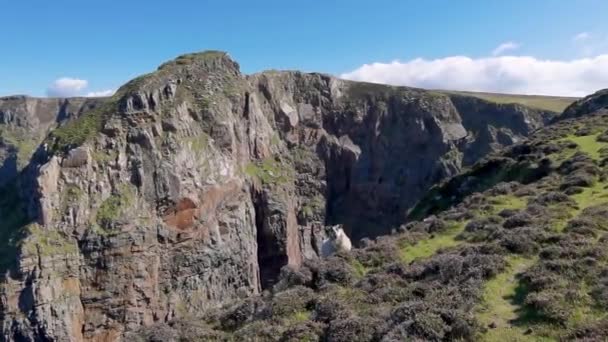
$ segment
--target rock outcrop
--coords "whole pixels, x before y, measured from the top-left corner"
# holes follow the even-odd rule
[[[570,119],[585,116],[591,113],[595,113],[599,111],[606,111],[608,108],[608,89],[604,89],[598,91],[595,93],[583,98],[578,100],[565,109],[564,113],[558,117],[554,118],[557,120]]]
[[[0,176],[2,237],[3,277],[0,295],[2,335],[6,340],[112,341],[140,326],[200,312],[261,291],[272,284],[283,267],[316,258],[325,224],[343,224],[352,241],[384,234],[403,223],[408,210],[435,183],[454,174],[491,151],[519,140],[548,121],[552,113],[511,105],[499,105],[462,96],[449,96],[419,89],[345,81],[325,75],[294,72],[268,72],[247,76],[241,74],[237,63],[220,51],[182,56],[123,86],[112,98],[96,100],[37,100],[26,98],[0,99],[4,164],[15,154],[26,154],[28,163]],[[39,138],[34,149],[22,149],[5,138],[14,121]],[[19,110],[29,103],[54,103],[54,108]]]

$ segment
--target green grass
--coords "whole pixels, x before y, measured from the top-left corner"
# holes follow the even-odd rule
[[[96,217],[96,223],[103,228],[108,226],[122,215],[126,209],[134,202],[135,197],[135,193],[131,186],[127,185],[121,186],[118,192],[114,193],[102,203],[97,212]]]
[[[549,208],[554,211],[554,212],[552,225],[557,232],[562,232],[566,227],[570,219],[571,219],[581,214],[583,210],[592,206],[608,203],[608,183],[596,181],[593,186],[584,188],[581,193],[570,195],[570,196],[576,203],[576,208],[564,205],[554,205]]]
[[[307,199],[303,204],[302,202],[301,210],[304,215],[308,218],[312,218],[314,215],[318,214],[322,215],[325,210],[325,198],[320,195],[316,195]]]
[[[597,139],[600,133],[590,135],[584,136],[578,136],[571,134],[559,140],[561,142],[565,142],[570,141],[576,143],[577,147],[573,149],[567,148],[564,147],[559,153],[555,153],[548,156],[556,165],[572,157],[578,151],[586,153],[594,160],[602,160],[602,149],[608,148],[608,144],[603,142],[597,141]]]
[[[426,258],[431,256],[441,249],[452,247],[456,246],[463,242],[457,239],[458,236],[464,229],[466,222],[452,222],[450,226],[446,231],[435,234],[433,237],[419,241],[415,244],[401,246],[400,256],[402,261],[405,263],[409,263],[417,259]]]
[[[402,246],[400,251],[401,261],[405,263],[409,263],[417,259],[423,259],[431,256],[441,249],[453,247],[464,242],[457,237],[463,232],[467,222],[451,222],[449,228],[444,232],[436,233],[433,237],[419,241],[415,244]],[[492,207],[491,211],[477,213],[477,215],[482,217],[496,214],[505,209],[520,209],[525,207],[527,203],[526,199],[510,195],[500,195],[491,199]]]
[[[456,91],[441,91],[448,94],[457,94],[476,97],[488,101],[496,103],[505,104],[515,103],[534,108],[551,111],[559,113],[563,112],[565,108],[577,100],[579,98],[569,97],[543,96],[531,95],[517,95],[492,93],[478,92]]]
[[[500,195],[494,197],[491,202],[493,207],[493,214],[496,214],[505,209],[521,209],[525,207],[528,201],[524,198],[518,197],[511,195]]]
[[[600,150],[608,145],[608,144],[596,140],[600,134],[598,133],[593,135],[581,136],[569,135],[563,140],[568,140],[572,141],[578,145],[578,149],[582,152],[586,153],[595,160],[599,160],[601,156],[600,154]]]
[[[579,208],[574,214],[576,215],[586,208],[608,202],[608,186],[605,182],[601,182],[597,181],[592,187],[586,188],[581,193],[572,195],[571,196],[576,202]]]
[[[6,128],[0,128],[0,138],[4,144],[8,144],[14,147],[17,151],[17,164],[18,170],[22,169],[26,166],[37,147],[39,145],[37,140],[33,136],[29,136],[24,132],[17,130],[10,129]]]
[[[116,160],[119,154],[119,152],[118,151],[114,149],[110,150],[93,149],[92,154],[93,159],[98,162],[105,163],[107,163]]]
[[[31,255],[39,254],[42,256],[48,256],[72,254],[78,252],[78,247],[75,241],[70,241],[66,235],[52,228],[45,229],[36,224],[31,224],[26,228],[28,236],[22,245],[23,251]]]
[[[305,322],[309,320],[311,315],[311,312],[309,311],[298,311],[294,313],[288,320],[293,323]]]
[[[265,158],[267,159],[250,163],[245,166],[245,174],[260,181],[265,184],[283,184],[293,180],[295,171],[293,169],[289,164],[278,161],[273,158]]]
[[[359,278],[363,278],[368,272],[369,271],[367,267],[365,267],[362,263],[355,259],[353,259],[351,263],[351,265],[354,269],[356,273]]]
[[[53,151],[65,152],[70,149],[79,146],[99,132],[102,128],[106,118],[113,112],[117,110],[117,103],[113,100],[104,104],[98,108],[93,109],[77,118],[68,122],[62,126],[54,130],[50,135],[53,141],[52,148]]]
[[[507,258],[507,268],[502,272],[485,284],[482,296],[482,301],[476,310],[476,316],[479,322],[482,326],[487,327],[492,323],[497,326],[492,329],[489,328],[479,339],[483,341],[552,341],[552,339],[539,336],[529,335],[525,334],[527,327],[520,319],[521,305],[519,281],[517,276],[531,266],[535,262],[535,258],[530,258],[519,256],[511,256]],[[512,324],[516,321],[520,321],[520,324]]]

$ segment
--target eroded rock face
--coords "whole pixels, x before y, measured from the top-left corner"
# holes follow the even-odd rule
[[[0,210],[14,237],[15,263],[3,267],[5,275],[0,294],[2,333],[6,340],[112,341],[140,326],[200,312],[251,295],[272,284],[282,266],[289,264],[296,267],[304,260],[317,257],[324,224],[342,224],[352,240],[383,234],[404,220],[407,211],[430,186],[493,150],[522,138],[543,123],[545,113],[521,107],[498,107],[416,89],[344,81],[325,75],[294,72],[270,72],[247,76],[241,75],[237,64],[222,52],[185,55],[160,67],[156,72],[128,83],[96,110],[86,111],[53,131],[18,178],[21,202],[15,208],[24,212],[24,219],[8,221],[6,207]],[[14,110],[2,109],[0,117],[15,120]]]

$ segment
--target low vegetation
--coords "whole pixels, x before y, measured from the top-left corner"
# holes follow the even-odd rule
[[[265,159],[250,163],[246,165],[244,171],[246,175],[258,180],[264,184],[283,184],[293,180],[294,176],[294,170],[288,163],[279,161],[271,157]]]
[[[446,222],[447,227],[442,231],[435,234],[430,234],[430,237],[421,240],[411,245],[406,243],[402,243],[400,258],[405,263],[409,263],[415,260],[423,258],[427,258],[435,254],[440,250],[445,249],[459,245],[463,241],[458,239],[459,235],[463,232],[465,226],[465,222]]]
[[[75,147],[82,145],[84,142],[93,137],[101,130],[108,116],[117,111],[116,94],[112,99],[102,104],[98,107],[86,111],[77,118],[69,121],[51,132],[50,137],[51,140],[50,145],[51,150],[57,152],[66,152]]]
[[[78,252],[78,247],[75,240],[69,239],[67,235],[59,231],[52,229],[46,229],[33,222],[24,229],[27,231],[27,238],[23,240],[21,247],[23,252],[30,256],[50,257],[51,256],[64,256],[68,254],[72,254]]]
[[[96,213],[96,223],[101,227],[107,229],[113,228],[117,220],[121,218],[125,214],[127,209],[135,202],[135,191],[133,187],[129,185],[121,185],[113,194],[104,201],[102,203]]]
[[[476,310],[477,317],[481,325],[485,327],[493,327],[480,335],[480,340],[491,341],[535,341],[539,340],[538,336],[525,335],[527,330],[526,324],[511,324],[518,319],[522,308],[521,297],[523,289],[520,284],[520,279],[524,271],[525,271],[535,263],[536,259],[527,257],[514,255],[507,258],[507,266],[505,270],[489,281],[485,284],[481,300]]]
[[[36,137],[29,136],[18,128],[14,129],[8,128],[0,128],[0,144],[12,146],[15,151],[17,165],[17,170],[21,170],[26,166],[36,149],[39,141],[36,141]]]

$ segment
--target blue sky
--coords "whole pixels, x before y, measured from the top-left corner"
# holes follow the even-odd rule
[[[608,52],[608,0],[522,0],[500,1],[479,0],[371,1],[346,0],[302,1],[180,1],[107,0],[103,1],[63,0],[47,1],[31,0],[27,1],[4,1],[1,5],[0,18],[3,34],[0,55],[0,96],[18,93],[44,97],[55,80],[65,78],[83,80],[75,87],[78,94],[115,89],[131,78],[154,69],[157,65],[182,53],[211,49],[227,50],[240,64],[243,72],[250,73],[270,68],[325,72],[354,79],[432,87],[462,87],[478,90],[542,92],[543,83],[533,87],[493,86],[504,78],[504,61],[499,56],[532,56],[531,73],[539,72],[551,83],[551,72],[542,61],[569,63],[579,60],[596,58]],[[548,92],[555,93],[573,93],[602,85],[608,78],[590,74],[606,61],[601,59],[574,71],[584,74],[581,83],[595,82],[592,86],[562,87]],[[473,72],[492,80],[480,83],[474,80],[465,84],[440,80]],[[454,60],[444,59],[453,56],[465,56],[472,61],[472,69],[455,69]],[[426,74],[395,78],[394,73],[415,73],[420,68]],[[503,84],[529,82],[518,78],[513,81],[510,73]],[[438,73],[433,80],[427,75],[443,68],[449,71],[447,75]],[[502,44],[507,48],[493,56],[493,51]],[[428,64],[411,64],[419,57]],[[569,74],[568,64],[558,72]],[[485,58],[491,59],[480,67],[478,62]]]

